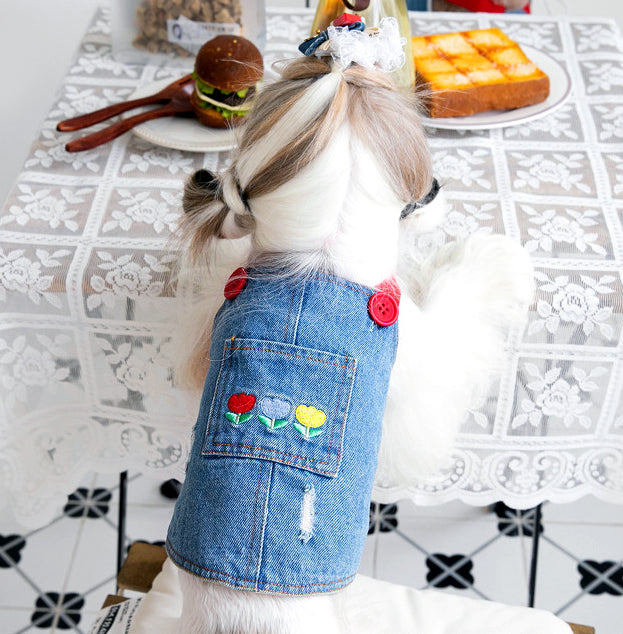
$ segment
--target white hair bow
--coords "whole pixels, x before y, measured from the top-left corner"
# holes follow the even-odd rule
[[[368,69],[377,69],[388,73],[397,70],[405,63],[405,54],[403,48],[406,43],[406,38],[400,36],[397,20],[391,16],[382,19],[377,28],[366,29],[365,31],[352,30],[342,27],[329,26],[327,30],[328,41],[320,46],[314,53],[319,56],[330,54],[336,64],[345,69],[352,63],[356,63]]]
[[[368,69],[376,69],[390,73],[400,68],[405,62],[406,57],[403,48],[406,43],[406,38],[400,36],[397,19],[393,17],[387,17],[382,19],[378,27],[364,29],[363,22],[359,21],[337,26],[330,25],[327,30],[305,41],[299,46],[299,50],[308,56],[313,55],[320,57],[332,56],[337,70],[345,70],[351,63],[356,63]],[[351,18],[359,16],[344,15]]]

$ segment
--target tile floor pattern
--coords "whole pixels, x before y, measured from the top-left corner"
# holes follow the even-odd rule
[[[105,595],[115,591],[118,478],[100,474],[91,476],[69,497],[63,512],[44,528],[26,533],[0,519],[0,631],[4,634],[49,634],[66,631],[86,634]],[[362,566],[363,574],[419,588],[433,588],[466,596],[524,605],[526,600],[535,511],[514,511],[500,503],[486,510],[455,503],[434,507],[417,508],[407,502],[398,504],[372,504],[370,514],[370,529]],[[599,634],[623,634],[623,506],[609,505],[589,497],[573,504],[543,506],[535,606],[553,611],[566,620],[595,625]],[[162,544],[174,503],[159,494],[160,482],[136,474],[129,479],[127,525],[128,544],[136,540]]]

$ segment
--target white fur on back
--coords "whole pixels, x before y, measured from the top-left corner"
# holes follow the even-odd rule
[[[397,265],[399,242],[399,214],[404,206],[383,176],[383,172],[371,150],[364,146],[357,138],[353,137],[350,144],[350,163],[349,186],[344,200],[338,214],[339,222],[333,235],[328,238],[325,247],[332,271],[338,275],[365,285],[374,286],[394,273]]]
[[[339,628],[336,621],[330,595],[319,595],[300,597],[265,594],[231,589],[218,583],[205,581],[180,569],[179,574],[180,584],[184,598],[183,608],[178,628],[178,634],[339,634]]]

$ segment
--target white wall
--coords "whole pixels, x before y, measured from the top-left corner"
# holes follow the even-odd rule
[[[48,110],[95,8],[102,0],[0,0],[2,4],[2,15],[0,22],[0,84],[3,88],[0,103],[0,207],[21,169],[30,147]],[[616,0],[532,0],[534,13],[608,16],[617,18],[623,28],[623,3]],[[267,4],[271,5],[305,7],[305,0],[269,0]],[[315,7],[317,0],[311,0],[310,5]]]
[[[0,83],[3,92],[0,101],[0,206],[20,171],[29,149],[50,106],[61,80],[68,70],[69,65],[92,14],[98,4],[98,0],[2,0],[2,16],[0,22]]]

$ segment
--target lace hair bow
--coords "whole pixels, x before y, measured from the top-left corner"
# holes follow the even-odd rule
[[[315,55],[319,57],[331,56],[335,64],[342,70],[355,63],[369,69],[375,69],[387,72],[392,72],[400,68],[405,62],[405,55],[403,48],[406,43],[406,39],[400,36],[397,19],[390,17],[386,17],[381,20],[378,27],[366,29],[358,16],[346,14],[335,20],[327,30],[305,41],[299,46],[299,50],[307,56]]]

